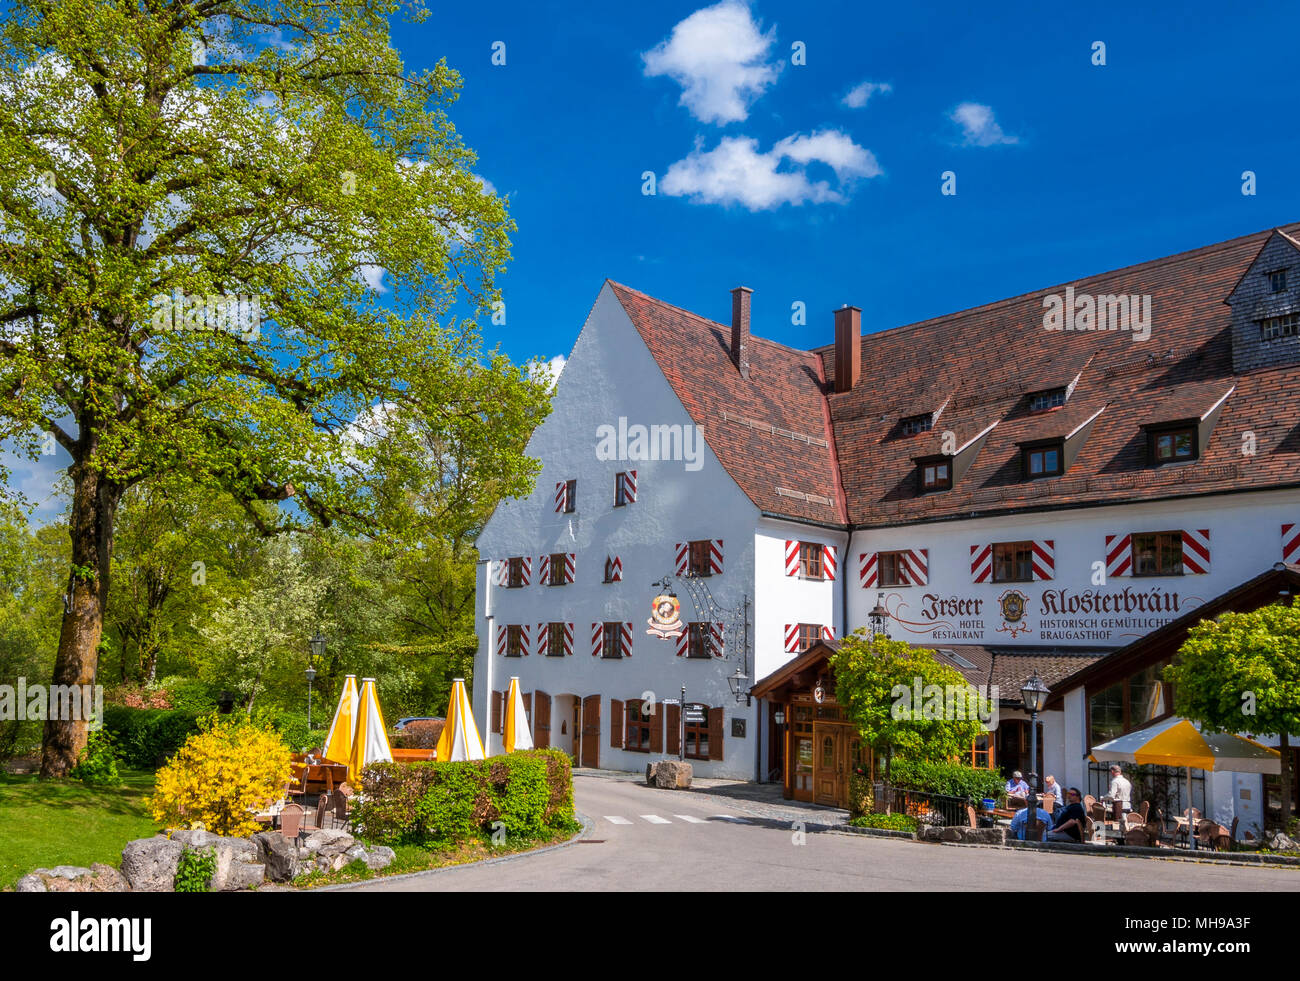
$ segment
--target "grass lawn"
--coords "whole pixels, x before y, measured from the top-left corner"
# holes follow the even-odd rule
[[[143,803],[154,787],[154,772],[121,770],[125,786],[119,789],[93,788],[76,781],[42,781],[34,776],[16,776],[0,773],[0,890],[12,888],[20,877],[35,868],[61,865],[89,866],[94,861],[119,867],[122,847],[132,839],[151,836],[157,830]]]

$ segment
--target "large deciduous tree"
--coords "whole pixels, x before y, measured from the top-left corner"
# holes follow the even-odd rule
[[[1281,816],[1284,829],[1290,816],[1293,779],[1290,763],[1290,734],[1300,733],[1300,599],[1294,605],[1270,605],[1251,612],[1228,612],[1194,625],[1163,677],[1173,685],[1173,709],[1179,715],[1198,723],[1207,731],[1278,736],[1282,754],[1281,787]]]
[[[450,442],[475,448],[465,475],[512,495],[528,491],[534,471],[513,435],[533,427],[546,410],[546,386],[496,353],[484,354],[472,320],[500,300],[494,277],[507,259],[511,226],[504,204],[472,170],[474,160],[446,114],[461,82],[445,64],[409,74],[389,41],[397,0],[320,4],[299,0],[15,0],[0,27],[0,437],[16,440],[32,455],[51,437],[71,456],[69,599],[60,634],[54,684],[92,684],[107,602],[116,510],[126,488],[168,475],[232,496],[265,534],[314,522],[405,536],[433,517],[411,507],[411,492],[430,477],[429,445]],[[66,774],[85,740],[85,722],[54,720],[44,730],[42,774]]]

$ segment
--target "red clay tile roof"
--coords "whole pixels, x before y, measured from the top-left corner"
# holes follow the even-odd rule
[[[837,467],[824,392],[827,386],[820,357],[753,336],[749,345],[750,379],[742,379],[729,354],[731,326],[723,326],[610,281],[610,286],[682,403],[729,474],[760,510],[800,520],[839,525],[845,522],[845,510],[837,479]]]
[[[1225,302],[1272,234],[1269,230],[910,325],[862,336],[863,383],[847,393],[833,393],[834,345],[806,353],[752,337],[751,381],[743,381],[729,358],[730,329],[617,284],[610,284],[680,398],[733,478],[762,510],[806,520],[881,526],[992,513],[1300,484],[1300,364],[1233,374],[1229,308]],[[1151,338],[1136,343],[1129,331],[1046,331],[1043,296],[1064,293],[1067,284],[1080,294],[1149,294],[1152,298]],[[1144,426],[1202,415],[1233,386],[1203,456],[1194,463],[1156,469],[1147,464]],[[1105,406],[1066,475],[1029,482],[1020,479],[1019,442],[1062,435]],[[939,453],[945,430],[962,446],[994,421],[998,423],[952,491],[918,495],[913,458]],[[1067,404],[1052,413],[1029,413],[1028,394],[1069,384],[1079,378]],[[944,408],[931,432],[901,438],[899,419]],[[1255,433],[1256,455],[1241,454],[1244,431]],[[1300,237],[1300,223],[1279,229],[1293,239]]]

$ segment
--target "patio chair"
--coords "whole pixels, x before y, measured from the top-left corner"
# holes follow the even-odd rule
[[[1142,827],[1146,825],[1146,821],[1144,815],[1136,811],[1129,811],[1124,818],[1124,824],[1127,829]]]
[[[345,827],[348,822],[348,797],[341,789],[332,795],[332,813],[335,827]]]
[[[1149,800],[1145,800],[1141,802],[1140,811],[1141,816],[1144,823],[1147,822],[1151,804]]]
[[[968,804],[966,808],[970,828],[978,828],[978,823],[977,814],[974,806]]]
[[[1105,823],[1106,817],[1105,808],[1102,803],[1094,799],[1092,804],[1085,810],[1089,817],[1097,824],[1101,825]]]
[[[314,824],[304,824],[302,828],[303,832],[310,832],[326,828],[326,820],[330,813],[331,808],[330,801],[332,794],[326,793],[320,795],[315,812],[314,820]]]
[[[1028,807],[1028,802],[1026,798],[1014,796],[1009,796],[1007,800],[1007,809],[1015,811]]]
[[[1050,815],[1054,812],[1056,800],[1055,795],[1048,793],[1040,797],[1040,807]]]
[[[1159,831],[1152,825],[1146,824],[1131,825],[1126,831],[1124,840],[1126,844],[1144,847],[1159,847]]]
[[[1217,838],[1221,829],[1217,822],[1206,819],[1197,822],[1195,831],[1198,848],[1211,850],[1215,847]]]
[[[1083,797],[1082,803],[1086,814],[1092,814],[1092,807],[1096,800],[1095,796],[1088,794]]]
[[[303,818],[303,809],[301,805],[294,803],[286,805],[280,813],[280,831],[283,836],[292,840],[298,837]]]
[[[1234,816],[1227,836],[1219,835],[1218,846],[1223,850],[1232,850],[1235,848],[1236,836],[1239,818]]]

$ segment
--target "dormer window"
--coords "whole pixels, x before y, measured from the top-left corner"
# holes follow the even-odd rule
[[[1059,441],[1038,446],[1026,447],[1022,448],[1022,471],[1026,479],[1033,479],[1061,475],[1063,471],[1063,446]]]
[[[1064,405],[1066,398],[1066,391],[1065,387],[1061,387],[1030,394],[1030,411],[1036,412],[1043,411]]]
[[[1149,446],[1151,462],[1158,465],[1195,460],[1198,455],[1197,426],[1188,425],[1149,431]]]
[[[1270,291],[1274,294],[1284,292],[1287,288],[1287,269],[1282,269],[1267,273],[1270,286]]]
[[[919,415],[906,417],[901,420],[901,432],[904,437],[913,436],[928,431],[932,428],[933,420],[932,412]]]
[[[918,463],[920,484],[922,492],[931,492],[952,489],[952,473],[951,462],[947,460]]]
[[[1262,340],[1268,341],[1300,335],[1300,313],[1292,313],[1286,315],[1268,318],[1261,322]]]

